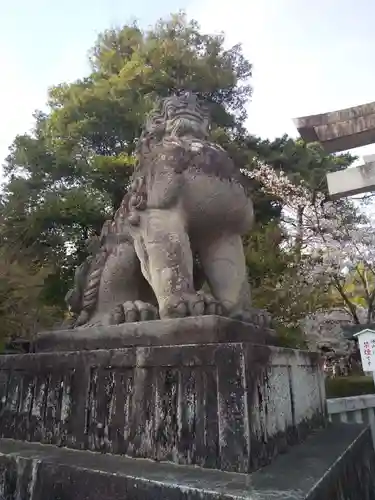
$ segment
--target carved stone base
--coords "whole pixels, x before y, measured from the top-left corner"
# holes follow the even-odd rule
[[[107,327],[95,326],[85,328],[40,332],[34,342],[32,348],[33,352],[60,351],[71,351],[120,348],[135,346],[159,346],[164,345],[203,344],[233,342],[250,342],[254,344],[260,344],[277,345],[278,340],[275,331],[255,324],[251,324],[219,316],[209,316],[189,317],[178,319],[169,319],[130,323]]]
[[[317,354],[244,342],[255,337],[254,327],[233,321],[209,317],[172,320],[109,328],[105,331],[84,329],[85,345],[77,332],[75,338],[61,335],[59,344],[58,333],[53,334],[59,349],[72,349],[74,343],[92,350],[49,352],[0,356],[1,388],[0,436],[4,437],[143,458],[238,472],[254,471],[268,463],[279,453],[304,439],[311,430],[324,426],[326,421],[323,378]],[[103,346],[106,341],[114,347],[118,340],[122,346],[125,339],[150,339],[153,328],[162,335],[153,335],[163,344],[179,337],[180,345],[138,346],[110,349],[93,349]],[[42,349],[47,347],[46,335],[35,342]],[[230,342],[230,336],[243,341]],[[167,330],[170,336],[160,339]]]

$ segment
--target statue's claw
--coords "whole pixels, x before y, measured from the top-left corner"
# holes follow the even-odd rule
[[[123,304],[117,305],[111,312],[108,317],[108,324],[113,325],[118,325],[118,324],[151,320],[158,319],[158,312],[156,307],[151,304],[136,300],[138,301],[131,302],[133,301],[128,301]]]
[[[272,320],[270,315],[266,310],[252,308],[248,308],[248,309],[238,312],[233,313],[229,316],[233,319],[236,319],[245,322],[254,324],[262,328],[270,328]]]
[[[201,291],[194,294],[186,294],[176,297],[172,297],[160,312],[160,316],[163,318],[173,318],[190,316],[213,315],[223,315],[223,309],[220,303],[212,296],[204,292]]]

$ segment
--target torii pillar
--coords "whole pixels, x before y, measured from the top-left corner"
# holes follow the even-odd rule
[[[302,138],[307,142],[320,142],[327,153],[339,152],[375,143],[375,102],[336,111],[293,119],[295,124]],[[345,170],[327,174],[327,179],[329,192],[333,198],[337,198],[375,191],[375,155],[364,157],[365,163],[357,167],[349,168]]]

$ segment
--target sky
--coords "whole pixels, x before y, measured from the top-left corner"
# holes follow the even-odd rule
[[[375,0],[315,0],[311,2],[300,0],[189,0],[142,0],[137,2],[126,0],[66,0],[60,3],[49,0],[4,0],[0,10],[0,59],[1,71],[0,108],[3,117],[0,123],[0,164],[5,157],[14,137],[29,130],[33,123],[33,110],[44,108],[49,87],[64,81],[72,81],[88,73],[87,52],[101,31],[137,19],[145,28],[157,20],[181,9],[198,21],[206,32],[225,32],[227,46],[242,42],[245,56],[253,63],[253,96],[248,108],[249,115],[247,126],[250,132],[270,139],[287,133],[295,138],[298,134],[292,121],[296,117],[324,112],[375,101],[375,65],[372,61],[375,53]],[[352,151],[360,156],[375,153],[375,144]]]

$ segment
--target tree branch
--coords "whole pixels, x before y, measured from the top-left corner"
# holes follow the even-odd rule
[[[335,283],[335,287],[344,301],[348,308],[350,313],[352,316],[355,324],[360,324],[360,321],[358,317],[355,305],[351,302],[345,293],[342,286],[337,277],[333,277],[333,279]]]

